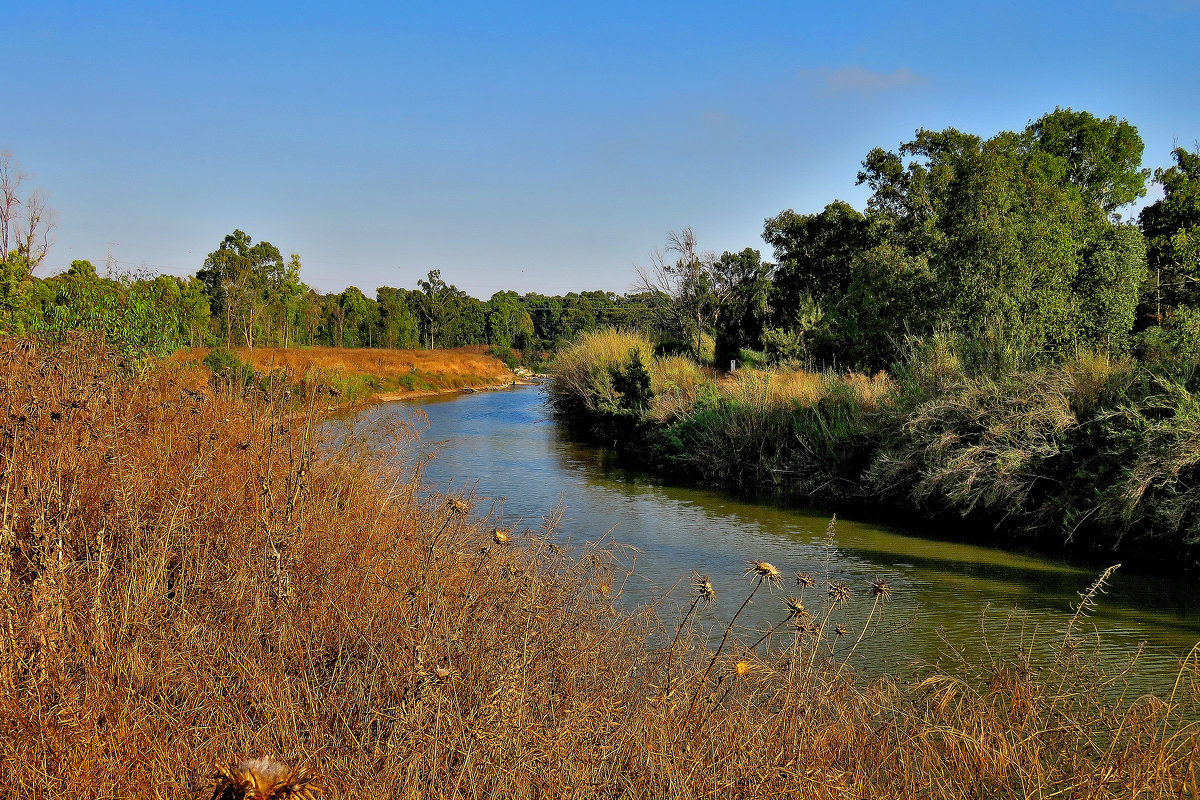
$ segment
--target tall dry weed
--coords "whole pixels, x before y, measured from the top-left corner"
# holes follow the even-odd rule
[[[652,396],[648,417],[658,423],[666,423],[690,411],[694,406],[700,393],[714,384],[711,375],[690,358],[679,355],[656,357],[650,367]]]
[[[1196,677],[1184,672],[1176,695],[1128,702],[1093,696],[1090,714],[1024,713],[1025,703],[1049,704],[1057,690],[1015,659],[987,680],[938,672],[916,690],[895,680],[863,680],[839,655],[860,633],[838,637],[846,596],[870,587],[800,587],[799,597],[777,599],[799,650],[773,640],[752,646],[731,619],[724,646],[713,649],[690,620],[616,610],[627,572],[604,546],[567,545],[559,513],[551,511],[538,529],[509,530],[469,493],[444,498],[350,450],[323,451],[316,419],[272,398],[196,388],[205,379],[167,366],[131,375],[100,345],[79,341],[52,352],[13,340],[0,342],[7,418],[0,418],[1,580],[4,633],[0,672],[0,795],[14,798],[209,797],[213,790],[212,764],[267,753],[314,777],[332,798],[765,797],[1181,796],[1195,785],[1196,729],[1186,725]],[[766,603],[779,570],[756,561],[745,600]],[[801,609],[805,588],[824,597],[815,616]],[[859,623],[865,631],[877,618],[871,609]]]

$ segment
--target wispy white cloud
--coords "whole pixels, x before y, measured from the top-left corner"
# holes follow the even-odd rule
[[[850,66],[837,69],[806,70],[802,74],[813,83],[816,90],[822,93],[831,95],[852,92],[867,94],[890,91],[920,85],[926,82],[926,78],[905,67],[898,68],[890,73],[873,71],[859,66]]]

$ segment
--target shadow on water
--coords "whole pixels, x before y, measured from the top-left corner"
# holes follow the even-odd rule
[[[854,508],[808,509],[767,502],[751,502],[713,488],[674,485],[618,464],[612,453],[569,440],[550,419],[535,388],[437,397],[378,405],[341,418],[375,449],[398,448],[401,460],[437,453],[424,469],[422,478],[432,492],[472,494],[478,509],[489,510],[507,526],[537,528],[543,516],[561,503],[565,508],[561,536],[574,542],[610,539],[629,547],[623,557],[635,571],[621,598],[631,605],[659,602],[687,603],[691,576],[710,574],[719,598],[704,619],[714,630],[731,617],[753,585],[744,575],[749,559],[771,561],[790,582],[772,596],[761,593],[740,620],[762,630],[786,617],[784,599],[800,591],[792,576],[809,571],[819,583],[807,590],[806,605],[818,607],[829,582],[843,582],[852,589],[852,600],[838,611],[850,627],[867,616],[870,582],[883,577],[895,591],[884,615],[883,628],[908,620],[901,633],[866,641],[860,650],[862,664],[878,669],[937,659],[946,649],[978,646],[983,625],[993,626],[1017,608],[1017,628],[1044,639],[1060,635],[1083,591],[1097,578],[1098,570],[1044,557],[912,535],[912,530],[855,519]],[[1088,622],[1103,636],[1105,658],[1120,664],[1145,644],[1135,689],[1169,687],[1179,661],[1200,637],[1200,599],[1191,584],[1120,571]],[[429,420],[418,442],[381,434],[417,417],[416,428],[425,427],[422,414]],[[832,545],[823,540],[831,509],[839,518]]]

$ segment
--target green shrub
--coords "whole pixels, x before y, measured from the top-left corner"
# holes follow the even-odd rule
[[[239,358],[236,354],[224,348],[217,347],[210,350],[202,362],[209,368],[213,375],[212,379],[217,385],[247,387],[254,383],[255,373],[253,366]]]
[[[736,356],[739,368],[760,369],[765,368],[769,361],[767,354],[764,352],[743,348],[737,351]]]
[[[511,348],[493,345],[487,349],[486,354],[503,362],[509,370],[514,370],[521,365],[522,357]]]
[[[71,331],[89,331],[103,334],[106,343],[124,357],[139,361],[151,356],[166,356],[183,344],[179,334],[179,315],[157,302],[147,282],[124,276],[120,281],[72,279],[45,285],[56,287],[56,292],[41,315],[32,320],[30,329],[46,342],[61,343]]]
[[[628,369],[632,352],[649,353],[654,347],[644,335],[609,329],[583,333],[574,344],[557,354],[552,372],[552,379],[548,387],[548,399],[555,412],[565,419],[579,421],[597,413],[608,413],[619,408],[621,395],[613,385],[613,372]]]
[[[628,361],[623,364],[614,364],[609,367],[611,384],[618,397],[617,406],[613,412],[639,416],[647,410],[654,396],[651,386],[651,376],[644,362],[641,351],[637,348],[632,348],[629,354]]]

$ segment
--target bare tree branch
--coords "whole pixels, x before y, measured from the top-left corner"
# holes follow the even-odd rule
[[[24,202],[23,223],[19,232],[21,237],[17,244],[18,252],[26,258],[30,273],[44,260],[52,244],[52,234],[56,227],[55,212],[46,205],[46,195],[40,190],[34,190]]]
[[[19,196],[19,188],[25,177],[18,165],[13,159],[11,151],[3,150],[0,154],[0,259],[6,258],[11,244],[13,229],[22,203]]]
[[[651,252],[649,267],[636,267],[637,279],[634,289],[651,295],[653,303],[652,307],[662,326],[683,338],[692,339],[695,355],[700,356],[702,339],[705,329],[713,323],[729,289],[728,284],[717,275],[715,253],[698,251],[696,237],[690,225],[679,231],[670,231],[667,236],[666,250],[656,249]]]

